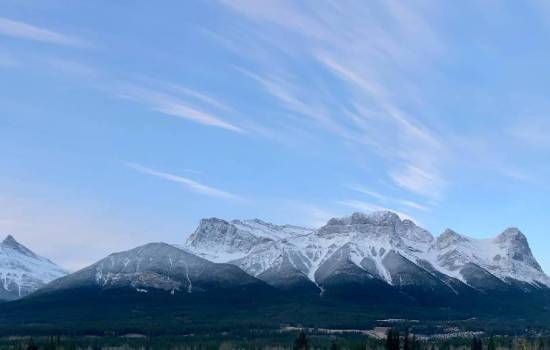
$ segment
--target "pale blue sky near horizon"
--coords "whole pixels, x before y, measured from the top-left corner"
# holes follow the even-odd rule
[[[182,243],[203,217],[247,218],[317,227],[332,217],[359,211],[390,210],[412,219],[436,235],[448,228],[473,237],[493,237],[509,226],[517,226],[527,236],[533,252],[545,270],[550,273],[550,214],[550,64],[550,5],[542,1],[406,1],[155,1],[5,1],[0,4],[0,146],[4,151],[0,161],[0,234],[11,234],[37,252],[70,269],[78,269],[114,251],[124,250],[152,240]]]

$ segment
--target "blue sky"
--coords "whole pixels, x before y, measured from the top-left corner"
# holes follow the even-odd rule
[[[550,141],[550,7],[543,2],[337,1],[333,2],[239,1],[172,1],[158,2],[116,1],[5,1],[0,6],[0,146],[4,151],[0,161],[0,232],[14,234],[19,240],[70,269],[81,267],[115,250],[124,250],[148,241],[183,242],[201,218],[215,216],[227,219],[258,217],[272,222],[320,226],[330,217],[388,208],[413,219],[436,235],[448,227],[474,237],[491,237],[514,225],[527,234],[533,251],[545,269],[549,271]]]

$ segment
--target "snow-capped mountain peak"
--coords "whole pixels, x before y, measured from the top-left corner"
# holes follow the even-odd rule
[[[526,236],[517,228],[508,228],[494,239],[494,243],[498,245],[505,253],[506,257],[516,262],[523,263],[536,270],[542,272],[542,269],[533,255],[528,243]]]
[[[435,243],[436,248],[440,250],[447,248],[450,246],[454,246],[460,242],[463,242],[468,241],[468,238],[461,235],[454,231],[450,229],[446,229],[437,239]]]
[[[34,258],[38,258],[38,256],[33,252],[21,244],[11,235],[7,235],[5,239],[1,242],[3,247],[12,249],[24,255]]]
[[[392,212],[388,211],[380,211],[376,212],[367,213],[359,212],[355,212],[348,216],[341,218],[330,218],[325,226],[344,225],[394,225],[401,222],[401,220],[398,215]]]
[[[198,227],[189,237],[183,247],[202,257],[214,262],[225,262],[242,258],[252,251],[252,249],[260,245],[292,238],[309,234],[313,230],[297,226],[286,225],[280,226],[265,222],[258,219],[246,220],[234,220],[230,222],[217,218],[201,219]]]
[[[494,238],[484,239],[471,238],[459,234],[451,230],[446,230],[437,240],[433,250],[437,255],[437,262],[442,272],[455,276],[463,281],[467,280],[463,272],[454,275],[457,271],[461,271],[468,265],[472,264],[490,273],[503,281],[514,280],[534,284],[542,284],[550,287],[550,279],[545,275],[540,266],[532,254],[526,238],[517,228],[510,228]]]
[[[10,300],[19,298],[36,290],[51,281],[67,274],[66,271],[46,258],[39,256],[23,245],[18,242],[13,236],[9,235],[0,243],[0,300]]]
[[[349,234],[354,233],[358,234],[358,238],[364,240],[385,240],[389,243],[400,245],[423,245],[431,243],[434,239],[430,233],[413,222],[407,219],[403,220],[395,213],[386,211],[366,213],[355,212],[350,216],[340,218],[333,218],[328,221],[326,225],[322,227],[317,231],[319,235]]]

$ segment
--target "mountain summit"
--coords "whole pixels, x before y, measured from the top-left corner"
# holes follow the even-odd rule
[[[0,300],[11,300],[19,298],[33,292],[42,287],[51,281],[67,274],[66,271],[46,258],[39,256],[26,247],[21,244],[12,236],[8,235],[0,244]]]
[[[254,249],[265,244],[310,234],[314,230],[296,226],[286,225],[280,226],[265,222],[259,219],[243,220],[234,220],[230,222],[216,218],[210,218],[201,220],[196,230],[190,235],[184,246],[194,253],[209,260],[216,262],[225,262],[244,257]]]
[[[2,246],[10,248],[26,256],[33,258],[38,258],[38,256],[30,250],[18,242],[12,235],[8,235],[2,242]]]

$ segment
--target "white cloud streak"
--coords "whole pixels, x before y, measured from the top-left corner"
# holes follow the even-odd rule
[[[213,106],[221,110],[224,110],[229,112],[233,112],[233,110],[225,104],[214,98],[196,90],[181,86],[172,84],[167,85],[175,91],[180,92],[188,96],[190,96],[212,106]]]
[[[196,193],[208,196],[239,201],[245,201],[245,199],[239,196],[198,182],[181,176],[159,171],[134,163],[126,163],[126,166],[141,173],[149,175],[180,184],[192,191]]]
[[[91,45],[83,40],[50,30],[42,28],[23,22],[13,20],[8,18],[0,17],[0,35],[9,36],[17,38],[43,42],[53,44],[77,47],[90,47]]]
[[[73,76],[79,77],[83,79],[93,79],[99,76],[100,74],[96,69],[90,66],[80,62],[63,59],[61,58],[53,57],[46,60],[46,63],[53,69],[60,72]]]
[[[151,109],[160,113],[179,118],[184,119],[200,124],[220,128],[239,133],[243,133],[246,131],[233,124],[223,120],[207,111],[191,105],[182,99],[167,93],[139,87],[135,86],[127,86],[118,92],[118,96],[140,103],[147,104]],[[204,100],[205,96],[200,97]]]
[[[395,198],[385,195],[379,193],[368,189],[362,186],[356,185],[352,185],[348,188],[367,195],[380,201],[384,203],[392,203],[407,206],[407,207],[423,211],[430,211],[430,208],[416,202],[399,198]]]

